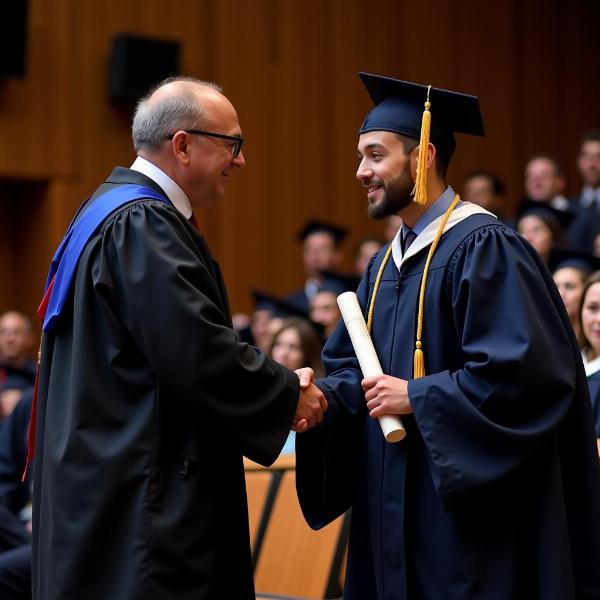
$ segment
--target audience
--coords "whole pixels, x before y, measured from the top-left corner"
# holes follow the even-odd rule
[[[382,241],[375,237],[366,237],[361,240],[356,247],[355,254],[355,271],[356,275],[361,276],[365,273],[369,262],[374,255],[383,245]]]
[[[583,181],[583,187],[579,195],[571,199],[572,210],[577,212],[578,217],[573,224],[569,233],[572,245],[588,252],[595,252],[595,247],[597,235],[600,230],[600,129],[587,131],[582,137],[577,163],[578,169]]]
[[[322,342],[313,324],[300,317],[291,317],[284,320],[278,330],[274,334],[269,353],[272,358],[289,369],[294,370],[304,367],[312,368],[316,377],[324,377],[324,368],[321,360]],[[295,433],[291,431],[281,453],[283,455],[294,453]]]
[[[33,390],[29,388],[23,392],[23,396],[0,430],[0,598],[15,600],[31,598],[31,474],[32,470],[28,470],[26,480],[22,482],[22,475],[26,461],[27,437]]]
[[[596,214],[600,216],[600,128],[587,131],[582,137],[579,154],[577,160],[577,164],[579,172],[583,181],[583,187],[580,194],[574,200],[584,207],[593,209]]]
[[[295,291],[287,297],[287,301],[300,310],[308,313],[310,300],[324,283],[323,271],[335,271],[339,266],[343,257],[341,249],[341,244],[347,234],[347,230],[335,225],[316,220],[312,220],[305,225],[298,235],[303,244],[303,261],[305,274],[307,278],[303,287]]]
[[[505,191],[505,186],[499,176],[491,171],[485,170],[477,170],[470,173],[465,181],[461,198],[464,201],[475,203],[481,206],[495,215],[501,220],[506,222]]]
[[[325,341],[331,334],[339,322],[341,315],[337,302],[337,297],[346,290],[329,283],[325,283],[323,287],[310,301],[310,310],[309,315],[311,320],[319,325],[323,327],[323,337]]]
[[[522,212],[518,216],[516,222],[516,229],[535,249],[545,262],[549,262],[551,249],[564,247],[565,231],[571,221],[572,216],[569,212],[557,210],[544,203],[526,202],[523,206]]]
[[[23,314],[17,311],[12,310],[0,315],[0,420],[10,415],[16,405],[21,398],[23,390],[33,385],[35,380],[36,368],[35,363],[31,357],[34,344],[34,336],[31,321]]]
[[[569,202],[563,194],[566,187],[566,181],[561,168],[557,160],[552,157],[543,155],[538,155],[529,160],[525,168],[524,180],[525,194],[527,200],[548,204],[558,210],[567,210],[569,207]]]
[[[553,274],[553,277],[566,309],[576,335],[580,339],[581,333],[579,315],[582,295],[586,280],[595,271],[600,269],[600,260],[592,255],[574,250],[554,250],[550,255],[549,267]]]

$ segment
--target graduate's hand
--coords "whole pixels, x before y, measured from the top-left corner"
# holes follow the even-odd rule
[[[408,381],[387,375],[382,375],[363,379],[361,384],[364,391],[371,417],[375,418],[385,414],[408,414],[413,412],[408,395]]]
[[[327,402],[322,392],[314,384],[314,371],[310,368],[303,368],[295,371],[300,380],[300,396],[297,409],[291,429],[296,432],[300,433],[321,422],[323,418],[323,414],[327,409]]]

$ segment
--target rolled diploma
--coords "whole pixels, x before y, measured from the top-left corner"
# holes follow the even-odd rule
[[[338,296],[337,301],[363,375],[365,378],[384,374],[382,369],[355,293],[351,292],[346,292]],[[405,437],[406,432],[400,418],[396,415],[381,415],[378,419],[386,441],[391,442],[401,441]]]

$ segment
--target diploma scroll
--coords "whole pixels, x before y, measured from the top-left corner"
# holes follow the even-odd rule
[[[351,292],[346,292],[338,296],[337,301],[345,324],[347,329],[362,372],[365,378],[383,374],[382,369],[355,293]],[[399,442],[405,437],[406,433],[401,420],[397,415],[381,415],[378,419],[386,441],[391,442]]]

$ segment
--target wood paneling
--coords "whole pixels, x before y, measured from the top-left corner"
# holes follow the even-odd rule
[[[182,72],[221,83],[236,106],[247,141],[247,167],[232,178],[226,198],[215,209],[198,211],[199,221],[225,273],[234,310],[250,309],[249,289],[253,284],[282,293],[295,287],[303,280],[299,248],[292,238],[304,219],[317,215],[353,228],[347,249],[363,235],[382,231],[381,224],[367,221],[364,195],[355,180],[357,130],[370,104],[356,73],[362,69],[480,95],[487,133],[485,141],[459,136],[459,148],[450,170],[450,180],[459,191],[465,175],[477,166],[495,169],[507,182],[512,206],[521,194],[523,162],[534,152],[551,152],[566,168],[571,193],[580,187],[575,165],[579,136],[586,128],[600,124],[598,3],[586,0],[483,3],[444,0],[428,3],[388,0],[241,0],[181,0],[169,3],[158,0],[87,1],[69,0],[30,0],[30,27],[27,78],[7,81],[0,84],[0,176],[47,182],[39,189],[23,186],[31,232],[17,237],[16,245],[0,240],[0,279],[3,284],[2,305],[35,306],[52,251],[76,207],[116,164],[127,165],[133,160],[129,132],[130,110],[112,105],[107,99],[106,86],[110,43],[115,33],[130,32],[182,41]],[[26,226],[13,211],[4,212],[0,232]]]

